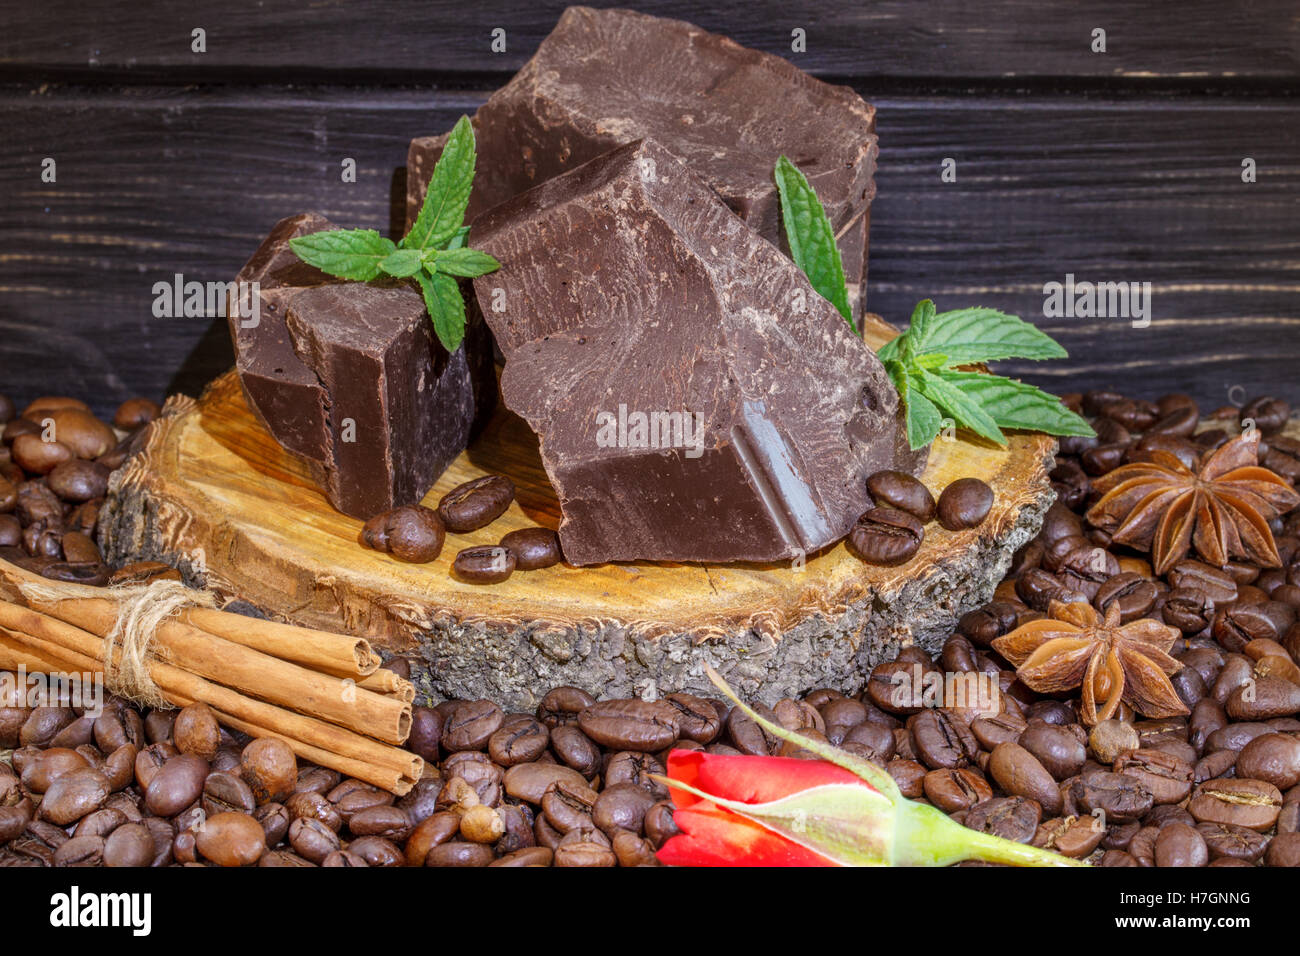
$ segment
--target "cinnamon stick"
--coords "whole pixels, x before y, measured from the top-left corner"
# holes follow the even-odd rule
[[[235,688],[256,698],[329,721],[389,743],[402,743],[409,735],[411,723],[411,704],[355,686],[347,687],[339,679],[312,671],[222,638],[173,618],[160,624],[152,640],[156,653],[172,664],[195,675]],[[107,598],[96,597],[32,603],[50,616],[102,637],[110,632],[116,621],[119,605]],[[7,623],[4,617],[19,607],[0,601],[0,623]]]
[[[267,654],[332,676],[357,680],[374,673],[382,661],[365,639],[353,637],[256,618],[210,608],[192,607],[181,612],[180,619],[205,631]]]
[[[149,665],[151,675],[169,701],[181,707],[202,699],[234,728],[261,736],[278,736],[303,758],[404,795],[423,773],[423,761],[417,756],[325,722],[246,697],[229,688],[208,681],[171,664],[154,659]],[[28,669],[64,670],[103,671],[97,656],[103,643],[96,635],[34,610],[0,602],[0,645],[4,650],[4,658],[17,666],[19,652],[26,651]]]

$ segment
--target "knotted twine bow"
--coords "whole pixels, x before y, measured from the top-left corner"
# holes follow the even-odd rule
[[[61,583],[57,586],[25,581],[18,583],[19,590],[30,601],[37,604],[56,604],[64,600],[79,598],[111,599],[118,603],[117,615],[113,626],[104,637],[101,654],[105,686],[110,692],[139,704],[154,707],[164,707],[169,705],[150,673],[150,663],[162,657],[153,648],[154,638],[162,624],[189,606],[216,607],[215,597],[208,591],[194,590],[175,580],[162,579],[146,584],[125,584],[101,588]],[[120,650],[118,661],[114,662],[115,652]]]

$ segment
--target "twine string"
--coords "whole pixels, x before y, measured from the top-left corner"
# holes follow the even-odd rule
[[[106,588],[80,588],[73,595],[66,584],[20,583],[18,588],[28,600],[40,604],[56,604],[65,600],[87,597],[108,598],[117,602],[118,608],[113,626],[104,637],[101,653],[105,685],[110,692],[139,704],[154,707],[166,707],[168,703],[150,674],[150,664],[161,657],[152,644],[161,625],[189,606],[215,607],[216,601],[211,592],[192,589],[177,581],[164,579],[145,584],[125,584]],[[115,651],[120,652],[115,664]]]

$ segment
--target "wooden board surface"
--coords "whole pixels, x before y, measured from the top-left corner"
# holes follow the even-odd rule
[[[1255,393],[1280,392],[1297,402],[1293,371],[1300,358],[1300,236],[1294,224],[1300,197],[1300,106],[1288,99],[1030,96],[885,97],[877,100],[882,152],[872,226],[868,306],[896,322],[906,321],[914,301],[930,294],[943,306],[984,303],[1022,315],[1062,339],[1072,359],[1045,365],[1007,365],[1005,370],[1060,392],[1110,384],[1150,396],[1186,389],[1210,407]],[[153,284],[178,272],[201,281],[229,280],[275,219],[309,208],[343,223],[392,230],[402,215],[402,167],[409,138],[446,127],[481,102],[484,94],[331,88],[77,89],[0,93],[0,158],[0,385],[22,401],[52,389],[85,397],[107,415],[124,397],[198,391],[233,362],[223,319],[153,317]],[[1137,330],[1121,319],[1044,318],[1042,286],[1069,273],[1093,280],[1153,282],[1153,324]],[[39,182],[40,157],[58,156],[58,183]],[[1256,158],[1258,182],[1240,182],[1241,157]],[[947,156],[957,161],[957,182],[942,183],[939,164]],[[340,161],[357,159],[357,183],[341,182]]]
[[[808,559],[806,566],[630,563],[518,573],[497,586],[470,585],[450,576],[450,564],[458,548],[495,543],[508,531],[537,524],[558,526],[558,506],[537,454],[536,439],[520,419],[505,413],[444,474],[424,502],[432,507],[449,488],[486,473],[505,473],[516,482],[519,497],[504,517],[478,532],[449,536],[441,558],[427,565],[408,565],[357,544],[362,523],[333,511],[301,463],[281,450],[248,409],[234,373],[221,377],[199,403],[176,403],[170,417],[154,426],[146,451],[124,467],[100,522],[109,559],[161,558],[173,562],[228,597],[237,596],[276,617],[309,626],[354,632],[392,650],[420,649],[432,662],[454,658],[457,673],[437,685],[440,692],[464,696],[491,691],[517,701],[581,655],[576,644],[624,646],[663,639],[677,646],[700,647],[728,672],[737,665],[727,649],[763,640],[787,655],[786,637],[838,643],[833,664],[814,661],[811,673],[845,687],[860,685],[867,662],[888,647],[948,632],[956,615],[988,597],[1014,549],[1030,536],[1051,496],[1046,477],[1055,441],[1042,435],[1016,435],[1006,449],[961,438],[936,441],[923,479],[936,495],[950,480],[973,475],[985,478],[997,492],[992,512],[982,527],[951,533],[931,523],[921,550],[909,564],[890,569],[865,565],[838,545]],[[643,662],[641,674],[662,690],[704,685],[699,661],[685,661],[680,672]],[[538,662],[504,683],[491,662],[497,652],[522,662],[535,651]],[[789,667],[761,685],[770,693],[802,679]],[[868,341],[878,347],[893,333],[873,323]],[[570,677],[590,686],[600,681]]]
[[[959,4],[946,0],[803,0],[719,0],[706,4],[667,0],[590,4],[594,6],[631,6],[646,13],[687,19],[761,50],[791,56],[805,69],[847,77],[904,77],[931,80],[1001,77],[1096,77],[1141,82],[1170,78],[1198,81],[1268,77],[1294,80],[1300,70],[1300,25],[1291,2],[1268,0],[1229,5],[1211,0],[1183,0],[1177,4],[1108,0],[1080,4],[1071,0],[998,0]],[[499,74],[519,68],[568,4],[561,0],[477,0],[473,3],[322,0],[308,4],[284,0],[200,0],[183,4],[154,0],[110,0],[89,5],[72,0],[45,0],[7,18],[0,44],[0,70],[131,77],[161,73],[188,78],[337,78],[354,74],[391,83],[393,78],[453,81],[458,74]],[[807,53],[791,54],[791,29],[807,31]],[[1107,30],[1107,53],[1093,53],[1091,43],[1093,28]],[[206,30],[206,53],[191,51],[191,31],[198,26]],[[506,50],[491,52],[491,30],[505,30]]]

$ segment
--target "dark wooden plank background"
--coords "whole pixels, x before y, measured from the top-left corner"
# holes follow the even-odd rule
[[[813,73],[852,84],[877,105],[882,152],[873,222],[868,307],[901,322],[917,299],[930,294],[944,307],[983,302],[1016,312],[1058,335],[1073,354],[1067,362],[1011,370],[1060,391],[1110,384],[1148,395],[1186,389],[1211,405],[1268,391],[1299,401],[1300,293],[1300,25],[1293,3],[1088,4],[1007,0],[977,4],[914,2],[798,4],[731,0],[706,7],[656,0],[640,9],[688,18],[770,52],[788,53],[791,28],[808,30],[808,53],[790,57]],[[444,130],[508,78],[554,23],[562,3],[384,4],[373,2],[178,4],[157,2],[82,4],[55,2],[0,5],[0,391],[22,398],[49,391],[91,396],[103,412],[128,395],[197,390],[232,361],[222,319],[154,319],[152,284],[177,272],[200,281],[229,279],[276,218],[314,208],[345,224],[399,229],[406,145],[411,137]],[[1095,281],[1151,281],[1153,325],[1135,330],[1123,319],[1045,319],[1042,286],[1068,274]],[[507,29],[507,53],[488,53],[490,29]],[[1107,54],[1089,51],[1092,28],[1107,29]],[[206,29],[208,53],[190,53],[192,28]],[[56,158],[58,182],[41,183],[41,159]],[[356,159],[358,182],[341,182],[340,162]],[[1258,182],[1241,182],[1242,158],[1258,164]],[[941,182],[940,163],[957,160],[957,183]]]

